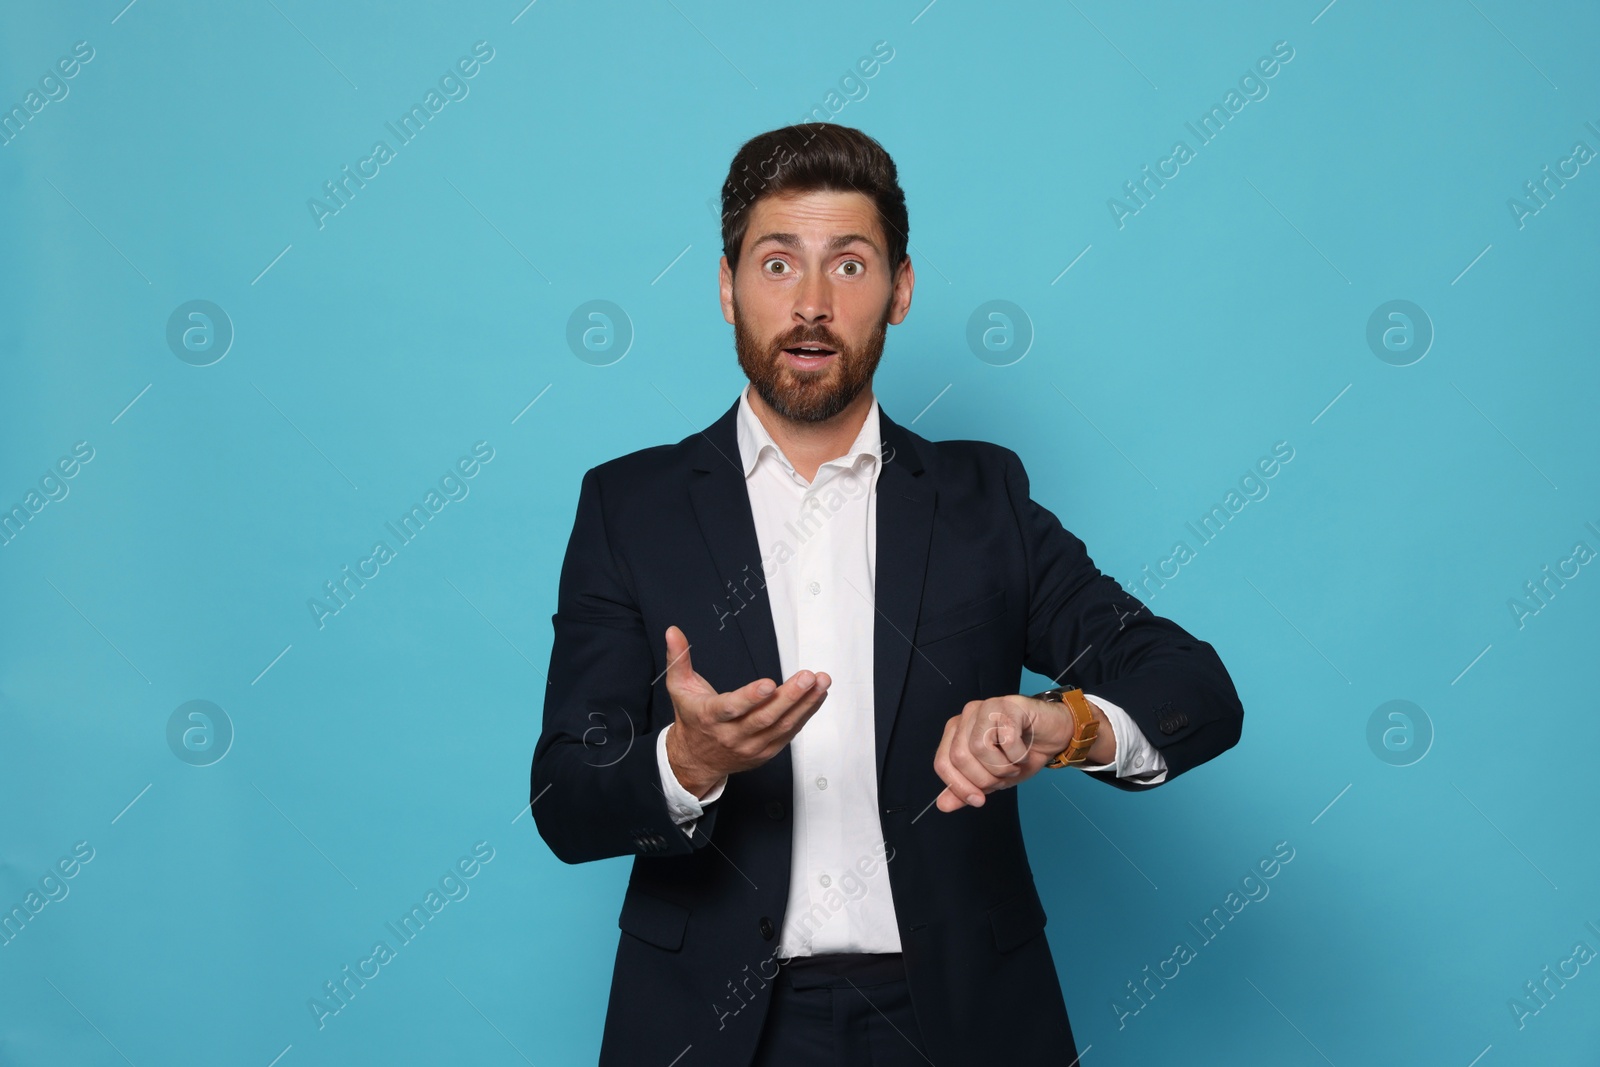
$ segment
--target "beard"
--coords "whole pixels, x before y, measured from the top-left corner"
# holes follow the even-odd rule
[[[778,415],[791,421],[813,423],[825,421],[844,411],[870,382],[877,368],[885,344],[889,313],[888,301],[878,325],[860,346],[849,345],[825,325],[797,326],[768,342],[756,337],[740,314],[736,298],[733,303],[736,348],[739,364],[759,396]],[[803,344],[825,345],[836,352],[826,367],[811,372],[792,368],[784,358],[784,349]]]

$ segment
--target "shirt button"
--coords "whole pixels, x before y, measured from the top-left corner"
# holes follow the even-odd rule
[[[820,583],[814,580],[808,583],[808,590],[813,596],[820,594],[821,588]]]
[[[1135,759],[1135,768],[1142,768],[1145,762],[1145,758],[1141,756]]]
[[[827,780],[825,776],[818,776],[816,780],[816,785],[819,790],[824,790],[827,788],[828,784]]]
[[[831,885],[831,878],[826,874],[822,874],[819,879],[820,883],[823,887],[827,887]]]

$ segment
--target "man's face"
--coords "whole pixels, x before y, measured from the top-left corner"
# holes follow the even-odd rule
[[[883,351],[887,325],[902,322],[909,308],[914,277],[908,257],[893,279],[888,272],[887,245],[872,200],[859,192],[819,191],[763,197],[752,206],[736,278],[722,257],[721,292],[725,318],[734,325],[738,360],[757,393],[776,414],[793,421],[820,422],[843,412],[871,381]]]

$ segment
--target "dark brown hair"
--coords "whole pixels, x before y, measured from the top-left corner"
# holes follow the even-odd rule
[[[860,192],[874,201],[887,245],[886,250],[891,277],[906,255],[909,226],[904,194],[899,185],[894,162],[879,142],[857,129],[829,123],[804,123],[768,131],[747,141],[736,154],[721,192],[723,249],[731,270],[736,270],[751,210],[762,196],[823,190]]]

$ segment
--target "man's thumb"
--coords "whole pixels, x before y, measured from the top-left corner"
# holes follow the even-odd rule
[[[668,663],[666,671],[666,682],[669,690],[683,685],[694,674],[689,655],[689,644],[685,635],[681,629],[674,625],[668,627],[665,633]]]

